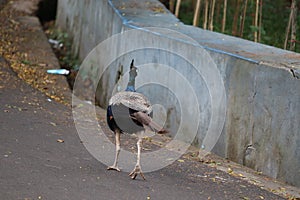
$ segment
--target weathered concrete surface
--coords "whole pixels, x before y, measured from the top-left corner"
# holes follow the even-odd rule
[[[154,0],[144,1],[127,0],[123,1],[100,1],[92,0],[88,2],[69,0],[59,0],[57,26],[69,31],[74,41],[73,47],[75,52],[82,60],[99,43],[114,34],[131,29],[150,27],[165,27],[186,34],[195,40],[207,50],[217,67],[224,83],[227,99],[227,109],[225,126],[213,152],[258,170],[270,176],[284,180],[291,184],[300,186],[300,130],[299,126],[300,112],[300,95],[299,72],[300,55],[295,53],[264,45],[184,25],[164,8],[159,2]],[[142,60],[137,60],[137,66],[150,62],[167,64],[184,75],[187,80],[191,80],[191,85],[195,88],[197,98],[201,100],[199,104],[199,109],[203,115],[201,115],[200,125],[195,142],[201,144],[203,140],[203,130],[206,130],[210,122],[212,104],[205,80],[194,76],[198,73],[191,73],[192,68],[182,60],[174,59],[165,59],[154,52],[149,56],[142,56]],[[105,105],[117,81],[116,76],[121,62],[128,69],[127,63],[130,63],[131,56],[140,57],[144,52],[134,52],[129,56],[119,58],[112,64],[98,84],[94,82],[94,88],[99,87],[96,97],[101,105]],[[169,35],[159,34],[159,37],[173,39],[178,49],[189,52],[192,46],[177,35]],[[165,106],[172,111],[168,116],[176,116],[180,109],[176,102],[169,100]],[[179,121],[176,117],[168,120],[171,131],[177,130]],[[96,74],[104,71],[105,64],[99,63],[98,68],[89,74]],[[150,94],[152,102],[159,102],[161,94]],[[183,107],[190,105],[190,101],[187,97],[185,102],[181,102]],[[170,77],[157,71],[155,77]],[[186,90],[179,87],[176,91],[184,95]],[[144,35],[150,34],[153,30]],[[144,87],[144,92],[148,92]]]

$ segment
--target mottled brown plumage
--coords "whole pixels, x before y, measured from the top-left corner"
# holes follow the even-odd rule
[[[133,64],[133,59],[130,67],[129,80],[126,90],[113,95],[109,101],[109,105],[107,109],[107,121],[109,126],[111,130],[115,132],[116,146],[116,152],[114,164],[107,169],[112,170],[110,169],[120,171],[118,167],[118,158],[120,150],[120,135],[122,132],[133,133],[137,133],[138,137],[137,148],[138,146],[137,158],[137,162],[134,169],[129,175],[134,180],[139,173],[144,180],[145,178],[141,169],[140,163],[140,159],[142,138],[143,133],[145,129],[160,133],[166,133],[167,131],[162,127],[153,121],[150,115],[152,112],[152,107],[150,101],[142,94],[135,91],[135,78],[137,75],[137,68]]]
[[[152,107],[150,102],[143,94],[135,92],[126,91],[122,91],[117,93],[113,96],[111,98],[109,101],[109,105],[119,105],[121,104],[129,108],[134,110],[143,112],[149,114],[152,112]]]

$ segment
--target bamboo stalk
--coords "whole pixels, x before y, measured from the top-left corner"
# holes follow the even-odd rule
[[[204,18],[203,25],[203,29],[207,29],[208,14],[209,2],[208,0],[205,0],[205,7]]]
[[[291,5],[291,9],[289,18],[288,25],[286,29],[286,35],[284,43],[284,49],[287,49],[287,44],[290,30],[291,26],[291,24],[293,16],[293,8],[292,10],[293,5],[295,2],[295,0],[293,0]]]
[[[256,7],[255,14],[254,25],[256,29],[258,26],[258,20],[259,6],[259,0],[256,0]],[[254,33],[254,42],[257,42],[257,38],[258,34],[257,35],[257,30],[255,30]]]
[[[177,0],[175,12],[175,16],[178,17],[179,16],[179,12],[181,3],[181,0]]]
[[[213,31],[213,26],[214,14],[215,4],[215,0],[211,0],[210,12],[209,19],[209,24],[208,28],[209,30]]]
[[[196,7],[193,20],[193,26],[198,26],[199,24],[199,16],[200,12],[201,0],[197,0]]]
[[[225,30],[226,24],[226,19],[227,5],[227,0],[224,0],[223,14],[222,25],[222,30],[221,30],[224,34]]]
[[[169,0],[169,8],[170,12],[174,13],[174,10],[175,0]]]
[[[220,17],[221,4],[220,0],[216,0],[215,11],[215,13],[214,20],[216,24],[221,24]]]
[[[240,37],[243,37],[244,27],[246,17],[247,9],[248,0],[245,0],[244,2],[244,6],[243,13],[240,25],[240,32],[239,30],[240,34],[239,32]]]
[[[258,38],[258,42],[261,42],[262,26],[262,22],[263,8],[262,10],[263,6],[263,0],[260,0],[260,6],[259,11],[260,9],[259,14],[259,27]]]
[[[233,19],[232,31],[232,35],[236,36],[237,35],[238,25],[238,18],[240,11],[240,1],[242,0],[237,0],[236,8],[235,11]]]
[[[296,25],[297,9],[296,0],[293,0],[292,4],[294,5],[292,5],[293,15],[291,25],[291,37],[290,50],[292,51],[296,50],[295,49],[296,42],[295,44],[296,38]]]

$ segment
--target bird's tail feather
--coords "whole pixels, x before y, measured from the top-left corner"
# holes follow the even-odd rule
[[[160,125],[153,121],[151,117],[146,114],[142,112],[134,112],[131,117],[141,123],[145,129],[162,134],[164,133],[168,133],[168,131],[166,130]]]
[[[163,134],[168,133],[168,131],[158,124],[152,120],[147,126],[153,131],[159,133],[159,134]]]

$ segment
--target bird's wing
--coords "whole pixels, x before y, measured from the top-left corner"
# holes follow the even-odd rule
[[[132,114],[133,119],[137,120],[139,122],[143,125],[145,129],[150,129],[152,131],[159,133],[167,133],[168,131],[166,130],[161,126],[152,120],[152,118],[145,113],[141,112],[136,112]]]
[[[116,93],[114,96],[112,96],[109,102],[109,105],[118,105],[122,104],[127,107],[137,111],[146,112],[144,113],[150,114],[152,111],[152,107],[150,102],[145,96],[141,94],[136,92],[135,92],[124,91]]]

